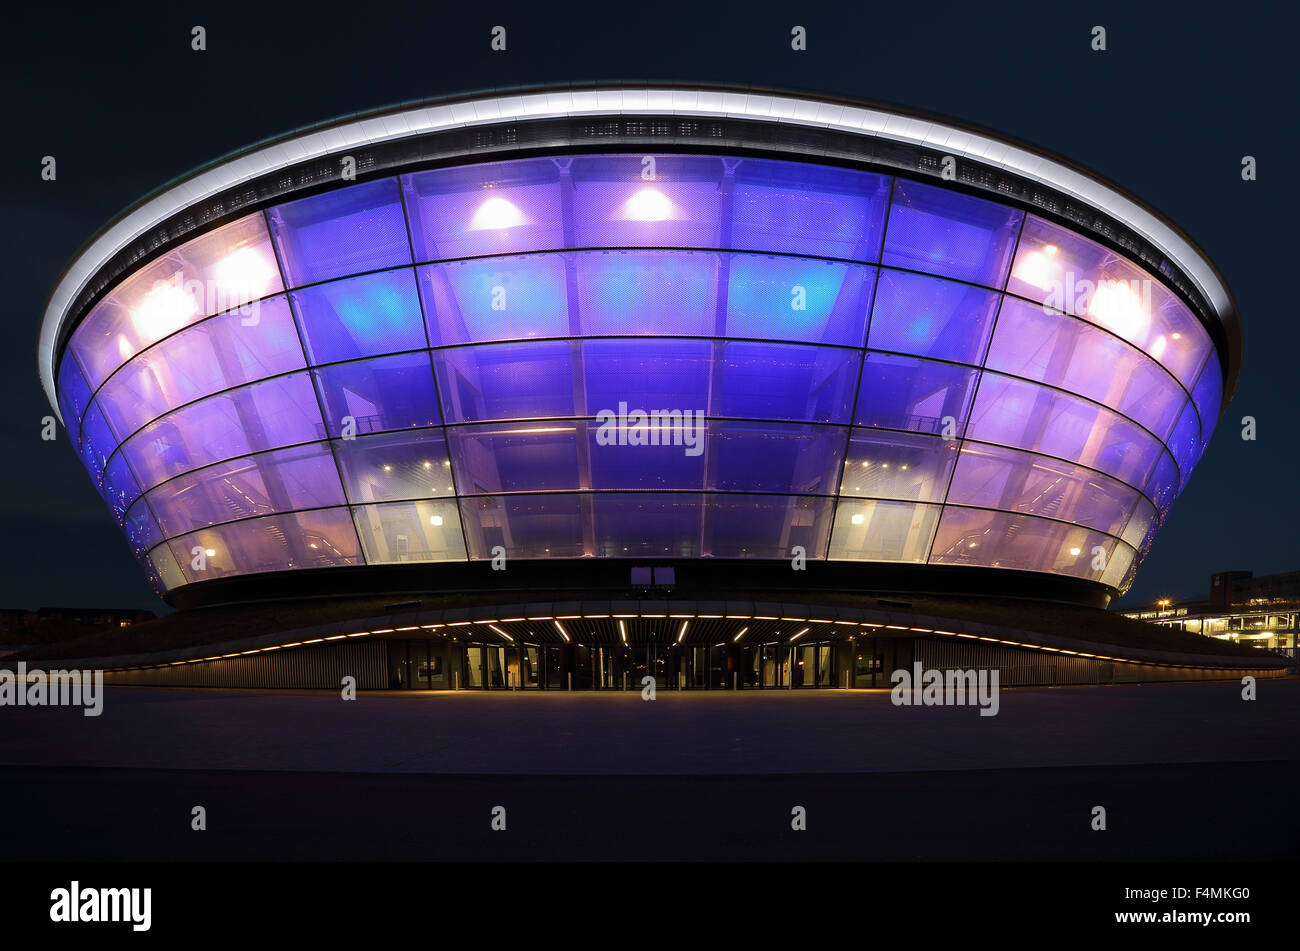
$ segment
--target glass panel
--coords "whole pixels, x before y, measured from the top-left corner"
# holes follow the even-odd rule
[[[69,348],[65,352],[60,364],[57,386],[60,410],[64,424],[75,447],[79,435],[81,418],[90,402],[91,392]]]
[[[170,537],[232,520],[300,509],[340,505],[344,500],[336,467],[326,445],[316,444],[291,448],[228,461],[165,482],[149,493],[148,500],[164,535]]]
[[[162,545],[153,550],[149,555],[150,566],[165,590],[170,590],[187,583],[187,579],[181,571],[174,556],[168,546]]]
[[[776,492],[804,494],[833,494],[840,473],[847,433],[845,428],[794,424],[709,421],[707,425],[706,456],[707,487],[725,491]]]
[[[854,422],[858,425],[922,432],[958,438],[965,429],[979,370],[915,358],[869,353],[864,363]]]
[[[517,495],[492,497],[484,496],[460,500],[460,509],[471,559],[486,560],[495,557],[493,549],[499,546],[509,558],[579,557],[591,553],[584,550],[582,495]]]
[[[111,454],[117,446],[117,441],[113,437],[101,411],[98,401],[94,401],[85,415],[83,423],[80,455],[97,488],[102,484],[105,467]]]
[[[426,347],[427,342],[413,274],[407,269],[333,282],[297,291],[291,294],[311,362],[321,364]]]
[[[291,287],[412,263],[410,247],[396,179],[384,179],[362,184],[356,184],[278,206],[267,213],[284,272]]]
[[[447,496],[455,494],[443,431],[438,428],[412,432],[402,432],[335,440],[330,444],[343,477],[349,502],[360,503]]]
[[[706,406],[713,346],[709,341],[681,340],[589,340],[582,344],[586,382],[587,404],[592,416],[608,411],[618,416],[625,416],[633,410],[648,412],[658,410],[703,411]]]
[[[653,155],[653,167],[644,161],[645,155],[581,155],[573,159],[571,169],[575,242],[578,247],[674,247],[715,248],[719,247],[720,183],[723,173],[723,161],[717,157]]]
[[[121,525],[128,507],[140,496],[140,491],[120,452],[110,460],[105,469],[102,493],[116,521]]]
[[[1173,503],[1180,489],[1179,475],[1173,459],[1168,452],[1162,452],[1146,485],[1145,494],[1157,506],[1162,523],[1168,516]]]
[[[443,412],[448,423],[575,415],[573,370],[569,342],[557,341],[480,346],[435,351],[434,360]]]
[[[1169,449],[1181,473],[1181,484],[1185,485],[1190,477],[1193,466],[1198,456],[1200,441],[1200,424],[1193,401],[1189,399],[1185,406],[1168,444]]]
[[[123,446],[123,452],[145,490],[171,477],[215,462],[264,450],[324,438],[324,432],[316,399],[306,372],[256,383],[184,407],[143,428]]]
[[[535,255],[526,257],[485,259],[438,264],[420,268],[420,291],[423,298],[430,339],[435,346],[472,342],[566,336],[570,331],[564,261],[559,255]]]
[[[729,261],[726,331],[727,336],[843,345],[857,347],[863,345],[875,273],[873,268],[800,258],[733,255]],[[706,333],[712,334],[712,314],[708,314]]]
[[[1223,387],[1222,370],[1217,354],[1212,352],[1198,380],[1192,396],[1201,420],[1200,443],[1202,452],[1209,441],[1220,413]]]
[[[262,215],[257,213],[203,235],[170,252],[128,277],[90,312],[72,336],[70,346],[78,358],[91,388],[96,388],[117,367],[148,346],[206,316],[227,311],[283,289]],[[249,304],[243,316],[253,319],[257,310]]]
[[[421,500],[362,506],[352,510],[367,565],[407,562],[463,561],[466,557],[457,504],[454,500],[439,501]]]
[[[583,335],[712,335],[715,329],[717,288],[719,279],[719,256],[711,253],[680,251],[605,251],[576,255],[578,302]]]
[[[1157,512],[1154,506],[1144,498],[1140,498],[1130,519],[1123,531],[1121,537],[1128,544],[1136,549],[1141,547],[1145,538],[1156,526]]]
[[[832,348],[741,342],[723,343],[720,387],[714,389],[712,415],[756,419],[774,419],[834,423],[848,423],[862,360],[861,351]]]
[[[586,423],[562,421],[554,423],[493,424],[486,426],[456,427],[448,430],[451,457],[459,491],[463,495],[523,491],[551,491],[581,488],[579,443],[585,440]]]
[[[123,439],[174,408],[239,385],[305,367],[302,349],[288,304],[282,296],[259,303],[257,313],[248,315],[238,312],[211,318],[163,341],[128,363],[105,383],[101,394],[110,423]]]
[[[1082,527],[1026,516],[961,508],[949,505],[944,507],[929,564],[956,564],[1050,572],[1101,581],[1104,571],[1093,568],[1099,557],[1108,561],[1112,551],[1121,544],[1117,540]]]
[[[958,442],[933,436],[854,429],[840,488],[841,495],[926,502],[939,502],[943,500],[957,452]]]
[[[830,560],[906,562],[920,563],[926,560],[940,511],[940,506],[898,501],[842,499],[837,503],[829,553]]]
[[[878,260],[882,224],[891,180],[881,175],[817,165],[749,158],[738,163],[733,184],[731,244],[733,248],[782,252],[869,261]]]
[[[1140,498],[1138,491],[1099,473],[1063,462],[1015,450],[968,444],[963,446],[947,498],[947,502],[1046,516],[1087,526],[1117,536],[1124,530]]]
[[[146,551],[156,545],[162,540],[163,536],[149,507],[144,499],[139,499],[128,511],[125,517],[125,529],[128,540],[133,550],[138,553]]]
[[[246,573],[350,565],[359,563],[357,535],[347,508],[338,508],[254,518],[206,529],[167,542],[187,581],[191,582]],[[203,552],[202,568],[196,568],[196,548]]]
[[[898,179],[895,183],[882,258],[882,264],[951,277],[995,288],[1003,287],[1023,215],[1020,211],[992,202],[960,194],[944,188]]]
[[[565,247],[560,196],[560,169],[555,159],[538,158],[432,170],[402,177],[416,260],[423,261]]]
[[[596,554],[600,557],[697,557],[701,555],[704,497],[694,493],[672,494],[598,494],[590,497],[594,520]]]
[[[700,489],[704,486],[706,430],[702,415],[686,418],[680,413],[673,419],[661,419],[656,412],[647,422],[636,416],[621,430],[616,427],[616,420],[608,419],[589,426],[587,455],[590,461],[591,487],[599,490],[620,489]]]
[[[784,496],[708,495],[705,499],[704,519],[708,556],[731,558],[791,558],[795,546],[801,546],[809,558],[820,559],[825,551],[830,530],[833,499]]]
[[[921,275],[883,270],[876,292],[876,302],[872,313],[868,343],[871,349],[893,351],[977,365],[982,362],[1000,298],[997,293],[968,285]]]
[[[971,416],[968,438],[1042,453],[1078,463],[1111,475],[1132,486],[1141,486],[1164,449],[1159,442],[1143,429],[1101,406],[1038,385],[985,372]]]
[[[428,352],[421,351],[320,368],[313,371],[325,408],[330,436],[347,435],[349,418],[354,422],[353,434],[424,427],[438,425],[441,421]]]
[[[1135,348],[1116,337],[1078,319],[1062,314],[1045,312],[1041,306],[1008,298],[1002,309],[986,366],[1046,383],[1080,394],[1112,408],[1143,425],[1161,439],[1167,437],[1185,400],[1184,390],[1162,367]]]

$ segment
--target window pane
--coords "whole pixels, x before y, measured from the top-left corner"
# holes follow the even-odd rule
[[[729,260],[726,335],[861,347],[864,339],[875,272],[872,268],[802,258],[732,255]],[[713,333],[711,316],[705,333]]]
[[[347,508],[337,508],[255,518],[202,530],[174,539],[168,544],[188,582],[248,573],[359,564],[357,535]],[[205,553],[203,570],[194,569],[193,548],[201,548]]]
[[[979,370],[915,358],[869,353],[864,363],[854,422],[858,425],[904,430],[959,437],[965,429]]]
[[[72,351],[67,349],[61,361],[56,387],[58,392],[59,404],[65,427],[75,448],[79,437],[81,418],[90,402],[91,392],[73,356]]]
[[[1162,452],[1146,486],[1145,494],[1156,506],[1160,514],[1161,521],[1167,518],[1180,489],[1179,475],[1173,459],[1168,452]]]
[[[871,319],[868,343],[872,349],[906,353],[977,365],[982,361],[1000,298],[996,292],[926,276],[886,270],[881,273]]]
[[[780,419],[832,423],[848,423],[862,360],[861,351],[834,348],[741,342],[724,342],[722,349],[721,386],[714,391],[712,415],[759,419]]]
[[[454,494],[443,430],[426,429],[412,432],[391,433],[332,441],[331,445],[341,471],[349,501],[359,503],[448,496]]]
[[[259,303],[257,313],[247,316],[239,312],[213,317],[171,337],[135,358],[110,378],[101,392],[110,423],[122,438],[176,407],[239,385],[304,367],[305,363],[299,338],[288,305],[283,296]]]
[[[582,344],[589,415],[595,416],[606,410],[618,415],[620,403],[625,403],[628,410],[670,410],[693,411],[706,409],[713,350],[712,342],[691,340],[589,340]]]
[[[575,240],[578,247],[676,247],[715,248],[719,247],[720,185],[724,162],[717,157],[654,155],[653,179],[643,178],[649,166],[643,162],[644,155],[576,156],[572,162],[573,209]]]
[[[483,496],[459,500],[471,560],[488,560],[494,557],[494,548],[501,547],[508,558],[580,557],[591,552],[584,551],[582,506],[584,497],[576,495],[518,495],[493,497]]]
[[[293,292],[292,298],[312,364],[319,364],[426,347],[427,343],[413,273],[407,269],[333,282]]]
[[[995,288],[1003,287],[1022,216],[1021,212],[996,203],[959,194],[947,189],[899,179],[895,183],[882,260],[887,265],[951,277]]]
[[[593,514],[596,554],[601,557],[697,557],[701,555],[701,536],[703,520],[704,496],[692,493],[669,494],[598,494],[590,497]]]
[[[536,255],[526,257],[482,259],[426,266],[419,269],[420,285],[431,341],[435,346],[472,342],[566,336],[570,330],[563,258],[558,255]]]
[[[580,488],[579,442],[585,439],[585,422],[558,421],[554,423],[498,423],[485,426],[454,427],[448,430],[452,463],[459,491],[461,495],[524,491],[554,491]]]
[[[187,579],[178,566],[175,556],[167,545],[161,545],[150,552],[149,559],[150,565],[165,590],[169,590],[187,583]]]
[[[820,559],[825,551],[830,530],[834,499],[785,496],[710,495],[706,497],[704,517],[708,554],[714,557],[737,558],[791,558],[794,546],[801,546],[809,557]]]
[[[127,508],[140,496],[140,491],[133,476],[127,467],[124,457],[120,453],[112,457],[105,469],[104,482],[102,493],[115,519],[119,524],[123,522]]]
[[[1209,441],[1217,422],[1221,407],[1223,383],[1221,367],[1217,354],[1212,353],[1198,380],[1192,395],[1201,420],[1201,433],[1200,438],[1201,452]]]
[[[716,298],[719,275],[719,256],[711,253],[680,251],[606,251],[576,255],[578,302],[583,335],[685,335],[706,336],[714,334],[717,304]]]
[[[920,563],[926,560],[941,507],[908,502],[842,499],[837,503],[829,556],[831,560],[883,561]]]
[[[1193,401],[1189,399],[1186,404],[1170,439],[1168,445],[1181,474],[1181,484],[1185,485],[1190,477],[1200,443],[1200,425]]]
[[[457,561],[465,561],[465,549],[456,501],[452,500],[441,501],[424,500],[361,506],[353,509],[353,515],[367,564]]]
[[[574,382],[569,342],[557,341],[478,346],[435,351],[434,360],[443,413],[448,423],[574,415]]]
[[[344,501],[334,460],[325,445],[315,443],[228,461],[172,479],[150,491],[148,500],[164,535],[170,537],[236,519],[301,509],[339,505]]]
[[[395,179],[384,179],[338,189],[278,206],[268,212],[271,229],[287,279],[292,287],[412,263],[404,216]]]
[[[840,473],[846,441],[846,430],[842,427],[759,422],[709,421],[707,425],[707,448],[712,476],[707,488],[739,492],[784,492],[809,495],[834,493]]]
[[[841,495],[926,502],[938,502],[943,500],[957,452],[958,439],[945,440],[937,436],[854,429],[840,489]]]
[[[1107,562],[1113,550],[1121,544],[1117,540],[1082,527],[1026,516],[961,508],[949,505],[944,507],[929,564],[955,564],[1050,572],[1101,581],[1105,571],[1092,568],[1097,556],[1093,549],[1100,546]]]
[[[394,355],[316,369],[314,373],[326,412],[330,436],[343,435],[350,419],[354,421],[356,435],[380,431],[427,427],[441,422],[428,352]]]
[[[144,499],[139,499],[128,511],[125,517],[125,529],[128,540],[134,552],[138,554],[149,550],[159,543],[163,537],[151,510]]]
[[[636,417],[620,430],[612,418],[589,425],[587,455],[590,461],[591,487],[598,490],[623,489],[702,489],[704,485],[706,428],[702,417],[693,417],[689,423],[679,415],[674,421],[662,421],[656,416],[651,423]]]

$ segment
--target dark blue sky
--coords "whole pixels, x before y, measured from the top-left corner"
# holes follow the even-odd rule
[[[14,343],[1,353],[6,411],[0,418],[0,514],[7,533],[0,555],[0,608],[44,605],[159,606],[67,441],[41,442],[40,418],[50,412],[38,382],[35,343],[44,300],[67,260],[111,216],[160,184],[228,151],[308,123],[400,101],[507,85],[584,80],[693,80],[796,88],[921,109],[990,128],[1058,153],[1120,184],[1170,217],[1213,258],[1238,300],[1247,341],[1241,384],[1204,457],[1125,600],[1203,593],[1211,572],[1229,568],[1265,573],[1297,569],[1295,489],[1300,447],[1292,433],[1298,327],[1295,304],[1284,296],[1291,242],[1283,225],[1297,209],[1294,42],[1300,17],[1294,10],[1188,3],[938,3],[915,5],[654,3],[312,4],[292,12],[256,5],[186,3],[153,13],[143,4],[88,9],[41,3],[8,13],[0,75],[5,93],[3,170],[6,235],[4,315]],[[498,22],[509,29],[507,53],[489,51],[489,30]],[[1243,184],[1238,171],[1243,154],[1258,157],[1259,181]],[[1108,51],[1092,53],[1088,34],[1096,23],[1108,28]],[[790,27],[808,28],[808,51],[790,51]],[[190,27],[207,28],[208,52],[190,51]],[[39,180],[43,155],[58,159],[57,182]],[[1257,441],[1239,438],[1244,414],[1258,419]]]

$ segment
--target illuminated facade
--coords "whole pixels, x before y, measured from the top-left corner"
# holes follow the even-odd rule
[[[72,263],[48,305],[41,347],[42,375],[81,459],[160,594],[235,576],[410,563],[617,559],[790,561],[966,566],[1069,577],[1124,591],[1208,443],[1240,358],[1235,310],[1213,267],[1173,228],[1107,185],[1040,155],[1017,167],[1011,144],[898,115],[878,128],[852,117],[881,110],[743,93],[669,90],[667,106],[650,91],[578,90],[410,108],[297,134],[210,167],[128,211]],[[688,429],[651,446],[635,410],[700,421],[696,446]],[[602,421],[633,416],[619,439],[604,438]],[[957,180],[941,177],[941,156],[956,155]],[[345,156],[355,160],[357,179],[340,177]]]

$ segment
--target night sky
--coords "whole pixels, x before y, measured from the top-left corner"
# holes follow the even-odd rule
[[[1259,574],[1299,569],[1295,491],[1300,448],[1294,436],[1296,307],[1283,293],[1293,272],[1284,225],[1297,208],[1294,42],[1300,15],[1234,4],[1129,3],[871,4],[677,4],[653,2],[490,4],[309,4],[294,12],[225,3],[180,3],[153,14],[141,3],[83,11],[60,4],[29,4],[6,13],[0,80],[4,91],[5,322],[14,341],[0,353],[6,410],[0,418],[5,464],[0,470],[0,504],[6,537],[0,552],[0,607],[75,606],[161,607],[62,432],[55,443],[40,440],[40,418],[50,413],[37,375],[36,342],[44,301],[67,261],[110,217],[151,190],[227,152],[309,123],[404,101],[511,85],[600,80],[675,80],[786,87],[914,108],[987,127],[1064,156],[1133,192],[1176,222],[1216,263],[1237,299],[1244,326],[1245,356],[1240,386],[1189,486],[1174,508],[1125,602],[1206,592],[1212,571],[1243,568]],[[1259,181],[1242,182],[1239,162],[1248,153],[1258,159]],[[490,29],[507,26],[508,51],[490,52]],[[1107,27],[1108,51],[1090,51],[1090,29]],[[207,28],[208,51],[190,51],[190,28]],[[790,50],[790,28],[807,27],[808,51]],[[44,155],[57,158],[58,181],[40,181]],[[1257,441],[1240,439],[1245,414],[1258,420]]]

